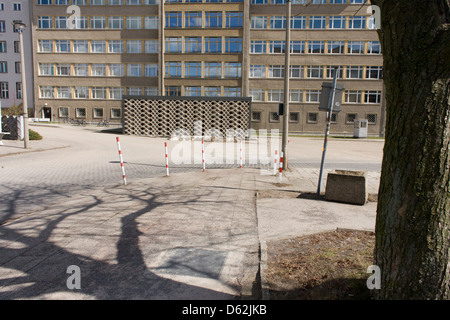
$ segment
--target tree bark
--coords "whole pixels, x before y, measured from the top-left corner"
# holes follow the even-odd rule
[[[371,0],[372,4],[381,7],[381,29],[379,33],[384,59],[384,79],[386,90],[386,133],[377,210],[376,227],[375,264],[381,268],[381,289],[373,291],[376,299],[450,299],[450,154],[450,46],[449,25],[450,19],[449,0]]]

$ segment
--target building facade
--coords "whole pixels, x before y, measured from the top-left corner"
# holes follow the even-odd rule
[[[320,90],[323,82],[330,82],[333,76],[333,66],[339,66],[338,80],[345,88],[341,109],[332,119],[331,133],[352,133],[355,119],[368,119],[370,135],[380,135],[384,129],[382,67],[383,63],[380,46],[373,19],[364,0],[294,0],[292,4],[290,45],[286,46],[286,0],[170,0],[160,3],[156,0],[33,0],[33,47],[34,53],[35,107],[38,114],[60,121],[69,118],[79,118],[94,122],[106,119],[112,122],[121,122],[122,95],[152,95],[224,97],[252,97],[251,127],[255,129],[281,129],[282,118],[277,113],[279,103],[283,102],[285,50],[290,49],[290,105],[289,124],[290,132],[320,133],[324,131],[326,113],[318,111]],[[77,6],[75,11],[66,11],[71,4]]]
[[[23,42],[25,61],[27,88],[27,106],[32,107],[34,103],[33,98],[33,75],[32,52],[31,29],[31,17],[30,2],[27,0],[0,0],[0,100],[2,109],[8,108],[14,105],[18,105],[23,102],[21,63],[19,33],[14,29],[13,22],[20,22],[27,25],[23,32]]]

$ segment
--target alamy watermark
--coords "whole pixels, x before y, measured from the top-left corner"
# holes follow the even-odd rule
[[[375,21],[375,25],[376,29],[380,30],[381,28],[381,11],[380,7],[375,5],[372,5],[368,7],[366,13],[371,14],[373,17]]]
[[[75,265],[71,265],[67,268],[66,273],[71,274],[68,278],[66,282],[67,288],[71,290],[76,289],[81,289],[81,270],[79,266]]]
[[[368,267],[366,272],[368,273],[372,273],[372,275],[367,279],[366,284],[368,289],[370,290],[377,289],[381,289],[381,270],[379,266],[375,265],[372,265]]]

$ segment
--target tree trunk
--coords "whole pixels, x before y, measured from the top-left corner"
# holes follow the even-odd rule
[[[384,59],[384,80],[386,88],[386,133],[377,211],[376,228],[375,264],[381,268],[381,290],[374,290],[375,299],[450,299],[450,154],[450,46],[449,25],[450,19],[449,0],[371,0],[372,4],[381,7],[381,29],[379,33]]]

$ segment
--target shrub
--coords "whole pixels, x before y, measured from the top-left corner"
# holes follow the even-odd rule
[[[33,130],[29,129],[29,140],[42,140],[43,138],[39,133]]]

